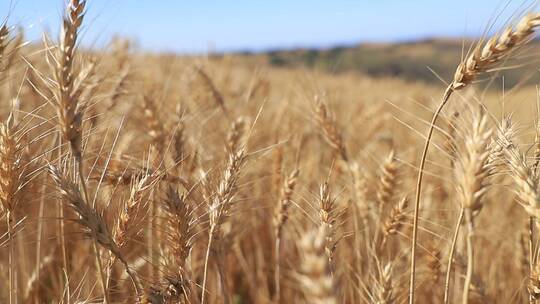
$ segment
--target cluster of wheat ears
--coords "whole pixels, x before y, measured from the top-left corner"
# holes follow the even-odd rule
[[[473,44],[461,61],[441,100],[434,98],[438,89],[391,79],[376,80],[362,75],[308,75],[294,70],[248,65],[230,56],[195,58],[133,53],[128,42],[117,38],[106,51],[79,50],[79,37],[84,25],[86,0],[71,0],[67,6],[58,40],[45,35],[41,45],[25,43],[24,34],[5,23],[0,26],[0,160],[0,303],[454,303],[535,303],[540,297],[540,255],[538,231],[540,220],[540,122],[527,123],[527,115],[513,115],[492,105],[502,93],[476,94],[477,81],[492,75],[527,45],[540,25],[540,15],[532,13],[490,38]],[[431,122],[423,119],[437,103]],[[502,101],[507,105],[514,95],[506,92]]]

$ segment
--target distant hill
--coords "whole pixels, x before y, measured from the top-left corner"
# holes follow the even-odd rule
[[[370,43],[353,46],[345,46],[326,49],[302,49],[269,51],[261,54],[246,54],[244,55],[260,57],[271,65],[288,67],[301,66],[323,70],[335,73],[358,71],[375,77],[382,76],[394,76],[414,81],[433,82],[440,82],[429,69],[430,68],[445,79],[450,79],[461,58],[463,47],[467,51],[471,42],[458,40],[444,39],[431,39],[422,41],[390,44],[376,44]],[[520,51],[517,55],[518,59],[512,61],[508,65],[522,64],[524,60],[534,61],[538,64],[528,64],[527,70],[519,69],[512,69],[504,71],[505,84],[510,87],[533,73],[534,77],[528,82],[540,83],[540,75],[537,71],[540,66],[540,41],[533,41],[530,45]]]

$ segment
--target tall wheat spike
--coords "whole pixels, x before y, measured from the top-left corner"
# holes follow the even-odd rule
[[[463,303],[468,303],[469,299],[469,293],[474,271],[474,254],[473,239],[475,226],[474,219],[482,208],[484,202],[483,198],[489,186],[489,175],[493,172],[489,161],[490,151],[489,147],[491,132],[488,125],[488,118],[480,111],[473,111],[470,130],[464,136],[464,142],[462,151],[458,151],[458,155],[454,171],[456,175],[458,198],[465,215],[465,222],[467,226],[467,270],[463,293]],[[452,256],[449,261],[450,266]]]
[[[274,210],[274,215],[273,219],[275,240],[275,257],[276,261],[275,276],[275,301],[279,303],[280,295],[280,271],[281,267],[280,262],[280,251],[283,228],[288,218],[288,210],[292,201],[292,197],[297,181],[299,170],[295,168],[284,181],[281,189],[280,198],[278,203]]]
[[[79,217],[77,221],[84,229],[85,233],[93,240],[111,252],[111,254],[123,264],[126,272],[131,279],[134,285],[136,293],[139,294],[141,287],[138,277],[131,271],[127,261],[121,251],[105,221],[100,213],[86,202],[81,193],[78,186],[74,182],[70,181],[66,175],[54,166],[50,165],[48,170],[65,202]]]
[[[446,89],[443,95],[441,102],[438,106],[433,115],[431,121],[426,137],[419,167],[416,189],[411,256],[409,299],[409,304],[413,304],[414,300],[416,265],[416,252],[418,233],[418,222],[422,182],[427,154],[437,119],[454,91],[460,90],[468,86],[480,75],[499,65],[512,54],[512,51],[518,48],[526,43],[530,40],[536,29],[540,24],[540,14],[532,13],[523,17],[519,22],[515,28],[509,26],[499,35],[494,36],[485,43],[479,43],[473,50],[457,68],[453,80]]]
[[[206,288],[208,268],[208,263],[213,242],[217,234],[219,234],[221,225],[230,214],[232,207],[233,200],[236,194],[238,181],[240,177],[240,171],[244,164],[247,156],[245,151],[242,147],[240,150],[230,154],[227,166],[220,182],[216,193],[209,207],[209,221],[208,244],[206,252],[202,290],[201,303],[204,304],[207,292]]]
[[[79,98],[82,92],[82,87],[75,87],[75,82],[78,75],[74,67],[74,63],[79,31],[83,21],[85,12],[86,0],[71,0],[68,5],[66,15],[63,20],[63,24],[58,49],[58,53],[55,60],[54,73],[57,88],[55,91],[55,106],[61,132],[65,140],[70,143],[72,152],[76,158],[81,158],[82,130],[82,118],[84,111],[84,103]]]

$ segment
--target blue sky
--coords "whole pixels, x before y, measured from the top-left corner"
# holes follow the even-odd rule
[[[339,44],[372,41],[399,41],[441,36],[463,37],[479,35],[501,11],[498,24],[503,23],[514,14],[535,3],[531,1],[469,0],[337,0],[330,1],[308,0],[265,0],[212,1],[156,0],[89,0],[83,39],[85,45],[103,46],[115,34],[134,38],[140,47],[151,51],[204,52],[210,49],[219,51],[238,50],[258,50],[304,46],[309,47],[326,47]],[[64,0],[0,0],[0,16],[10,15],[9,20],[10,24],[24,27],[30,39],[39,38],[44,29],[54,33],[58,30]]]

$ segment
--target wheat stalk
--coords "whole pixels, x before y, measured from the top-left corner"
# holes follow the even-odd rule
[[[445,149],[449,154],[450,156],[450,165],[453,169],[455,162],[455,149],[456,135],[456,130],[458,122],[458,119],[460,115],[458,111],[454,111],[448,122],[448,133],[447,138],[444,145]]]
[[[45,268],[50,266],[54,260],[54,258],[51,254],[43,258],[37,266],[35,270],[30,277],[27,282],[25,291],[24,298],[26,302],[35,301],[37,296],[40,291],[41,284],[40,277],[39,273],[42,272]]]

